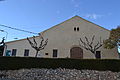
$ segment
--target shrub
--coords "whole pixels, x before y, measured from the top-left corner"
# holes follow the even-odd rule
[[[41,58],[25,57],[0,57],[0,70],[14,70],[24,68],[30,69],[31,68],[49,68],[47,69],[52,68],[54,69],[59,68],[75,69],[77,69],[82,70],[80,69],[96,70],[105,70],[116,71],[114,72],[120,71],[120,60],[112,59],[78,59],[62,58],[53,59],[51,58]]]

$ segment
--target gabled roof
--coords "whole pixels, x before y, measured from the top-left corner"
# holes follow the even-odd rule
[[[75,18],[76,18],[76,17],[81,19],[85,21],[98,26],[98,27],[103,29],[107,31],[111,31],[109,30],[104,28],[94,23],[82,18],[82,17],[76,15],[76,16],[73,17],[65,21],[61,22],[61,23],[54,26],[48,29],[43,31],[44,32],[40,32],[41,35],[47,31],[55,27],[57,27],[57,26],[62,24]],[[27,40],[27,38],[23,39],[13,41],[7,42],[6,43],[6,44],[9,43],[20,41],[25,40]],[[28,37],[31,39],[33,37]],[[35,36],[38,37],[40,36]]]
[[[98,26],[98,27],[103,29],[107,31],[111,31],[107,29],[102,27],[101,26],[89,21],[81,17],[76,15],[76,16],[73,17],[67,20],[56,25],[46,30],[45,30],[42,32],[40,33],[43,33],[53,28],[58,26],[59,25],[60,25],[64,23],[77,17],[85,21]]]

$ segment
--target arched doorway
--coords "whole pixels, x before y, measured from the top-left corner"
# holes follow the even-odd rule
[[[79,47],[74,47],[70,49],[70,58],[77,58],[82,59],[83,57],[83,49],[82,49]]]

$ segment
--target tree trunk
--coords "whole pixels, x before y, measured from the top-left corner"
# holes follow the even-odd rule
[[[35,57],[37,57],[38,53],[38,51],[36,51],[36,53]]]
[[[97,59],[96,52],[93,53],[95,57],[95,59]]]
[[[95,59],[97,59],[97,56],[95,52]]]

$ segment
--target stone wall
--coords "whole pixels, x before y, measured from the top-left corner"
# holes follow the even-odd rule
[[[0,71],[0,75],[1,79],[0,80],[120,80],[120,72],[103,71],[89,70],[84,70],[68,69],[63,69],[59,68],[57,69],[28,69],[12,70],[4,71]]]

